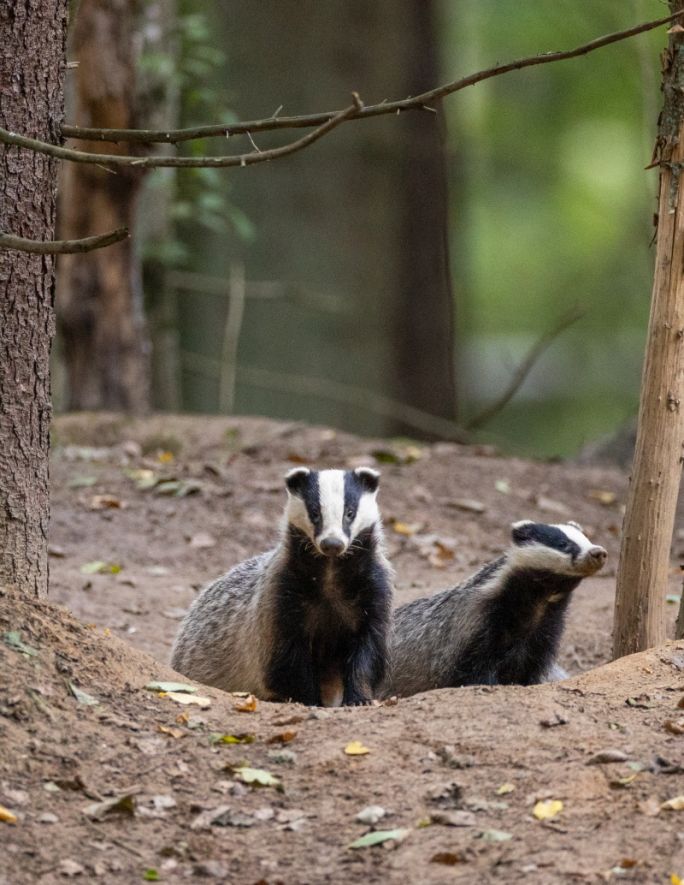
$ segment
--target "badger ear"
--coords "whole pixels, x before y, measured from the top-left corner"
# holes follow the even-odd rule
[[[359,480],[364,490],[372,493],[377,491],[379,484],[380,472],[370,467],[359,467],[354,470],[354,473]]]
[[[578,522],[574,521],[569,521],[565,524],[576,529],[584,535],[584,531],[582,527]]]
[[[311,473],[311,469],[304,467],[296,467],[287,472],[285,476],[285,484],[289,492],[296,495],[301,494]]]
[[[511,534],[513,542],[517,545],[521,545],[524,544],[532,539],[533,533],[532,529],[535,524],[532,520],[523,520],[512,523],[511,528]]]

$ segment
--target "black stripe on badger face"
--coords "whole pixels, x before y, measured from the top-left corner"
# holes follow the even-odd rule
[[[529,522],[515,524],[512,531],[512,539],[517,546],[530,545],[536,543],[568,555],[574,560],[581,552],[580,546],[568,537],[566,533],[556,526],[545,524]]]

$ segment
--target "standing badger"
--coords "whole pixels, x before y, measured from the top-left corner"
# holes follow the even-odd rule
[[[379,472],[362,467],[352,471],[294,468],[284,477],[288,495],[280,542],[275,549],[243,562],[208,586],[196,599],[181,626],[172,654],[172,667],[186,676],[227,691],[248,691],[264,699],[291,700],[310,705],[354,705],[370,702],[386,673],[387,654],[386,639],[391,613],[393,575],[384,554],[381,522],[376,500]]]
[[[405,696],[435,688],[479,684],[532,684],[565,676],[555,659],[571,594],[583,578],[601,569],[606,557],[604,548],[592,544],[575,522],[555,526],[522,520],[512,525],[513,545],[499,558],[483,567],[474,575],[456,587],[402,606],[396,611],[390,651],[390,671],[382,693],[386,696],[397,694]]]

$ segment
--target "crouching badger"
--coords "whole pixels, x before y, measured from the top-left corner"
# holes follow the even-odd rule
[[[606,551],[590,542],[576,523],[553,525],[522,521],[512,525],[512,546],[499,558],[483,567],[473,576],[454,588],[404,605],[396,611],[390,653],[390,672],[382,694],[408,695],[433,688],[478,684],[532,684],[565,676],[555,659],[571,594],[584,577],[594,574],[605,563]]]
[[[248,691],[264,699],[293,700],[309,705],[352,705],[370,702],[385,675],[387,658],[386,639],[390,619],[393,575],[384,554],[381,522],[376,500],[380,473],[364,467],[352,471],[293,469],[286,475],[287,501],[280,541],[275,549],[240,564],[208,586],[195,601],[182,624],[173,649],[172,664],[176,670],[196,680],[229,691]]]

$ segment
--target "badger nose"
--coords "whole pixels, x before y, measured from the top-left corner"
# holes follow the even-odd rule
[[[588,559],[598,567],[602,566],[606,559],[607,555],[607,551],[603,548],[599,546],[592,546],[587,553]]]
[[[327,556],[332,557],[340,555],[345,550],[345,545],[343,541],[334,537],[329,537],[321,540],[319,544],[321,551]]]

